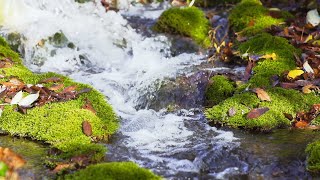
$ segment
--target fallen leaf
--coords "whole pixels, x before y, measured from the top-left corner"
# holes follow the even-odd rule
[[[29,106],[39,98],[39,91],[35,94],[31,94],[22,99],[18,102],[18,105],[23,107],[27,107]]]
[[[21,100],[23,97],[23,92],[21,91],[19,91],[13,98],[10,103],[11,105],[18,104]]]
[[[303,69],[308,73],[310,73],[314,74],[314,71],[309,64],[308,61],[305,61],[303,65]]]
[[[65,88],[62,92],[63,93],[70,92],[76,90],[77,86],[75,84],[74,86],[70,86]]]
[[[293,116],[292,115],[287,113],[283,113],[285,117],[291,121],[292,119],[293,121]]]
[[[304,72],[305,71],[298,69],[293,70],[289,71],[289,72],[287,76],[288,79],[294,79],[303,74]]]
[[[308,123],[305,121],[299,121],[295,123],[295,127],[298,128],[304,128],[308,126]]]
[[[317,89],[315,90],[320,89],[318,87],[313,85],[314,84],[311,84],[307,85],[302,88],[302,92],[305,94],[311,93],[313,91],[311,90]]]
[[[315,9],[308,11],[306,18],[306,22],[308,25],[308,23],[312,25],[313,27],[317,26],[320,22],[320,19],[319,14],[317,10],[318,9]]]
[[[255,64],[251,61],[248,61],[248,63],[245,70],[244,75],[244,79],[245,81],[249,80],[250,76],[251,76],[251,72],[254,65]]]
[[[39,83],[48,83],[52,82],[55,83],[63,81],[60,79],[62,78],[57,77],[51,77],[40,81]]]
[[[0,160],[8,165],[10,169],[17,169],[23,166],[26,162],[21,156],[15,153],[11,150],[8,148],[0,147]]]
[[[265,101],[271,101],[271,99],[267,92],[264,90],[260,88],[256,88],[252,90],[257,94],[257,95],[260,100]]]
[[[51,87],[47,88],[52,91],[55,91],[63,88],[65,86],[62,84],[54,84],[56,85],[52,85]]]
[[[270,54],[266,54],[260,57],[261,58],[265,59],[269,59],[276,60],[277,59],[277,55],[274,53]]]
[[[64,164],[58,164],[53,170],[54,173],[57,173],[63,170],[68,169],[74,168],[74,163],[66,163]]]
[[[83,121],[82,123],[82,127],[83,133],[87,136],[91,136],[92,134],[92,129],[91,124],[87,121]]]
[[[86,109],[94,113],[95,114],[96,114],[96,110],[94,109],[92,104],[91,101],[86,98],[85,101],[85,103],[82,107],[82,109]]]
[[[256,108],[251,110],[247,115],[247,119],[252,119],[260,117],[262,115],[268,111],[269,111],[269,108],[268,107],[265,107],[261,108]]]
[[[236,112],[236,111],[235,107],[231,107],[228,111],[228,115],[231,117],[235,116]]]
[[[87,93],[91,91],[93,89],[89,88],[83,88],[85,89],[81,89],[80,92],[79,90],[77,94]]]

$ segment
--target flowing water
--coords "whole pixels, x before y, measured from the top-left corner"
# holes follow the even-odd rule
[[[105,94],[108,101],[121,119],[121,127],[119,131],[114,137],[111,144],[107,145],[108,151],[108,161],[133,161],[167,178],[183,178],[187,177],[210,178],[225,178],[232,175],[247,174],[251,165],[245,162],[246,154],[242,158],[239,154],[240,142],[231,131],[221,130],[208,126],[199,109],[187,110],[182,109],[174,113],[169,113],[164,110],[156,111],[148,108],[148,101],[153,100],[164,79],[173,78],[191,73],[195,66],[203,63],[203,56],[195,53],[183,53],[173,57],[170,51],[171,42],[166,36],[149,33],[147,37],[132,27],[124,17],[138,16],[139,19],[148,18],[152,22],[169,4],[152,4],[147,7],[125,0],[120,0],[118,6],[121,10],[117,13],[112,11],[106,13],[99,1],[82,4],[76,3],[72,0],[0,0],[0,24],[3,18],[1,33],[7,35],[12,32],[17,32],[22,36],[19,40],[22,44],[20,48],[24,58],[24,64],[34,72],[46,72],[51,71],[67,75],[77,81],[90,84]],[[63,44],[42,42],[57,33],[64,33],[67,42]],[[71,41],[74,47],[69,47]]]

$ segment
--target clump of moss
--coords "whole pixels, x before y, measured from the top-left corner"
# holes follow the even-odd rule
[[[285,127],[290,125],[290,121],[285,117],[283,113],[286,113],[294,115],[297,111],[305,110],[309,110],[310,106],[320,102],[320,98],[315,98],[315,95],[311,94],[305,95],[301,94],[299,91],[293,90],[288,90],[281,88],[273,88],[266,91],[271,98],[271,102],[266,101],[262,101],[258,98],[256,94],[252,92],[246,92],[239,94],[234,95],[233,97],[229,98],[217,105],[210,108],[206,110],[205,114],[208,119],[212,122],[225,125],[236,128],[242,128],[252,130],[269,131],[275,128],[281,127]],[[247,119],[246,116],[249,111],[253,109],[259,107],[267,107],[271,109],[264,114],[257,118],[253,119]],[[232,108],[236,113],[233,115],[229,115],[228,111]]]
[[[270,54],[275,53],[277,59],[270,59],[262,60],[258,61],[257,65],[253,69],[253,75],[249,82],[253,87],[270,87],[271,85],[270,78],[274,75],[279,75],[285,71],[288,70],[294,69],[296,66],[294,59],[294,54],[298,55],[302,52],[289,44],[288,40],[280,37],[273,36],[267,33],[263,33],[258,35],[245,42],[240,44],[239,49],[242,54],[248,52],[249,54],[262,55]]]
[[[82,131],[82,123],[85,119],[91,124],[93,132],[93,136],[102,139],[115,132],[118,126],[118,121],[110,105],[106,103],[104,95],[96,90],[93,90],[89,92],[82,94],[76,99],[64,102],[54,103],[48,103],[43,106],[30,109],[28,109],[27,114],[23,114],[16,112],[12,106],[6,106],[3,111],[0,121],[0,129],[7,132],[12,135],[27,137],[37,140],[43,141],[50,144],[63,152],[61,156],[66,158],[74,155],[87,154],[91,155],[92,159],[97,160],[101,159],[103,157],[106,150],[103,145],[92,143],[91,137],[86,136]],[[14,76],[22,80],[26,84],[36,84],[41,80],[51,77],[60,77],[65,87],[73,85],[78,86],[78,89],[88,88],[92,88],[91,86],[75,82],[68,78],[54,73],[40,74],[41,75],[35,74],[28,70],[22,63],[18,54],[11,50],[4,40],[0,37],[0,52],[5,57],[10,57],[14,62],[14,67],[0,69],[7,77]],[[95,114],[88,110],[81,108],[85,103],[86,98],[92,102],[94,109],[98,112]],[[7,78],[2,78],[0,82],[6,81]]]
[[[312,172],[319,173],[320,171],[320,141],[318,140],[308,145],[306,149],[306,153],[308,154],[307,163],[307,169]]]
[[[267,8],[263,7],[261,2],[259,1],[261,0],[242,0],[231,12],[229,18],[229,20],[230,24],[236,32],[242,31],[241,32],[245,35],[253,35],[261,32],[272,25],[277,25],[284,21],[288,16],[287,12],[283,13],[282,17],[278,19],[271,17]]]
[[[154,175],[151,171],[141,168],[135,164],[131,162],[115,162],[111,163],[105,163],[94,165],[89,166],[85,169],[77,172],[73,174],[68,175],[63,178],[64,179],[68,180],[69,179],[75,180],[86,179],[94,179],[98,180],[107,179],[121,180],[128,179],[139,179],[143,180],[144,179],[153,180],[162,179],[158,176]]]
[[[205,47],[210,47],[210,40],[208,37],[208,33],[210,29],[210,23],[206,18],[204,13],[199,9],[195,7],[190,7],[188,8],[171,8],[163,12],[156,23],[153,27],[153,30],[166,33],[177,34],[190,37],[194,40],[199,44]]]
[[[221,75],[217,75],[211,78],[212,84],[209,85],[207,89],[205,94],[206,98],[206,104],[211,105],[215,105],[228,98],[232,96],[235,90],[235,83],[229,80],[226,76]]]

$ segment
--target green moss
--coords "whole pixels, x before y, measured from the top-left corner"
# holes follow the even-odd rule
[[[309,144],[306,149],[306,153],[308,154],[307,163],[307,169],[312,172],[319,173],[320,171],[320,141],[318,140],[313,143]]]
[[[65,102],[53,103],[48,103],[43,106],[30,109],[28,109],[27,114],[22,114],[18,112],[14,111],[14,107],[10,106],[6,106],[0,119],[0,129],[6,131],[12,135],[23,136],[46,142],[59,149],[63,152],[62,157],[68,157],[81,154],[92,154],[92,158],[96,160],[103,158],[106,150],[104,146],[99,144],[93,144],[91,138],[86,136],[82,131],[82,122],[85,120],[89,121],[92,127],[94,136],[102,139],[115,132],[118,126],[118,121],[110,105],[106,103],[105,98],[101,93],[96,90],[91,91],[80,95],[77,99]],[[79,90],[85,88],[92,88],[91,86],[75,82],[68,78],[54,73],[39,74],[34,74],[25,67],[23,66],[18,54],[12,51],[2,38],[0,38],[0,52],[6,57],[11,57],[14,62],[14,66],[10,68],[6,68],[2,69],[6,76],[6,77],[15,76],[19,78],[27,84],[37,84],[40,80],[52,77],[60,77],[65,87],[73,85],[77,86]],[[88,98],[92,103],[94,108],[97,111],[97,115],[88,110],[80,108],[85,104],[84,98]],[[6,81],[7,78],[2,78],[0,82]]]
[[[171,8],[163,12],[159,18],[157,22],[153,27],[154,30],[158,32],[177,34],[190,37],[196,41],[199,44],[205,47],[210,47],[210,41],[208,37],[208,33],[210,29],[209,21],[205,18],[205,14],[199,9],[195,7],[191,7],[189,8]]]
[[[144,180],[146,179],[151,180],[162,179],[158,176],[154,175],[151,171],[141,168],[135,164],[131,162],[116,162],[112,163],[106,163],[88,166],[85,170],[81,170],[73,174],[68,175],[61,179],[69,179],[76,180],[89,179],[102,180],[106,179],[115,180],[120,180],[131,179]]]
[[[283,13],[283,14],[282,18],[278,19],[271,17],[267,8],[263,7],[260,1],[258,0],[242,0],[231,12],[229,16],[229,20],[230,24],[236,32],[237,32],[241,31],[243,35],[253,35],[261,32],[272,25],[277,25],[284,21],[288,14],[289,13]]]
[[[293,115],[297,112],[301,110],[309,110],[310,106],[320,102],[320,98],[312,94],[304,95],[298,91],[292,90],[288,90],[280,88],[273,88],[266,91],[270,97],[272,101],[270,102],[265,101],[261,102],[258,98],[256,94],[252,92],[246,92],[241,94],[237,94],[232,97],[227,99],[219,104],[213,107],[206,110],[205,114],[208,119],[213,122],[229,126],[236,128],[243,128],[248,129],[265,131],[269,131],[275,128],[289,126],[291,122],[287,119],[286,119],[283,113],[288,113]],[[267,107],[271,109],[264,114],[257,118],[253,119],[247,119],[246,116],[249,111],[254,108],[258,108],[259,107]],[[227,112],[232,108],[236,109],[236,114],[230,117]]]
[[[212,84],[210,84],[206,91],[205,97],[206,95],[206,101],[208,105],[215,105],[228,98],[232,96],[235,90],[235,83],[231,81],[226,77],[222,75],[217,75],[211,78]]]
[[[270,54],[275,53],[276,55],[276,60],[269,59],[263,60],[259,60],[257,64],[253,69],[253,75],[249,81],[252,85],[252,87],[271,87],[270,77],[274,75],[279,75],[285,71],[288,70],[294,69],[296,66],[294,59],[294,52],[298,55],[300,54],[300,51],[291,45],[289,44],[288,40],[280,37],[276,37],[266,33],[261,34],[257,35],[246,42],[240,44],[239,49],[242,54],[248,52],[249,54],[262,55]]]

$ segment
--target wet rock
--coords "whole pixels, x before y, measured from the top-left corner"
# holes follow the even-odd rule
[[[203,64],[195,68],[193,73],[190,73],[190,75],[182,75],[174,79],[168,79],[162,82],[159,89],[154,93],[153,98],[148,99],[143,103],[139,106],[146,107],[152,109],[159,110],[165,108],[169,111],[173,111],[177,109],[182,109],[201,108],[204,103],[205,99],[205,93],[211,77],[217,74],[224,74],[233,80],[237,80],[240,72],[227,68],[217,68],[209,69],[205,70],[205,66],[210,66],[210,64],[204,63]]]

